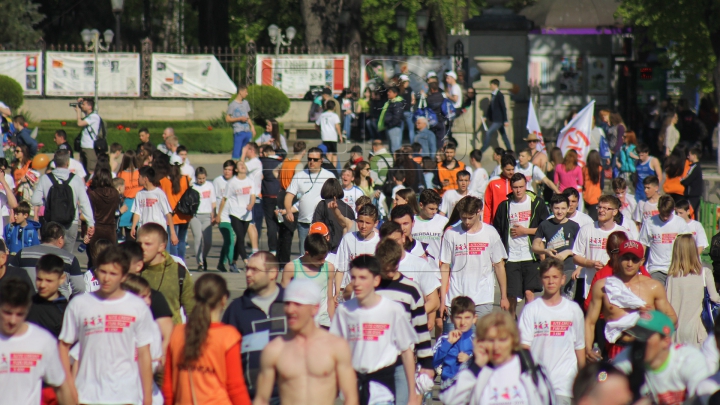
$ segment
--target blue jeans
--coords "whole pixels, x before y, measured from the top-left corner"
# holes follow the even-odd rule
[[[378,139],[377,119],[373,118],[369,118],[367,119],[366,120],[366,138],[372,140]]]
[[[434,160],[437,149],[437,139],[434,133],[428,130],[424,130],[419,133],[415,136],[415,142],[420,144],[422,148],[422,156],[426,156],[431,158]]]
[[[386,131],[390,145],[390,150],[392,154],[402,146],[402,137],[403,133],[401,125],[400,127],[397,127],[386,129]]]
[[[353,120],[352,114],[349,114],[344,116],[343,121],[343,131],[348,138],[349,139],[351,134],[351,130],[352,118]]]
[[[407,125],[408,129],[409,140],[411,144],[414,142],[415,132],[415,127],[413,121],[413,115],[412,111],[404,111],[405,122],[403,124],[403,129],[405,125],[406,127]]]
[[[246,144],[250,142],[252,136],[251,132],[240,131],[242,132],[237,132],[233,134],[234,138],[232,157],[234,159],[239,159],[242,154],[242,150]]]
[[[512,145],[507,135],[504,127],[504,123],[498,122],[493,122],[489,127],[484,136],[483,141],[483,145],[480,152],[484,153],[487,149],[491,147],[491,138],[495,133],[499,131],[503,139],[506,148],[512,149]]]
[[[188,223],[183,224],[178,224],[174,225],[174,229],[177,237],[179,241],[177,245],[173,245],[169,240],[168,242],[168,252],[172,255],[177,256],[185,260],[186,246],[186,242],[188,231]],[[169,228],[168,231],[169,234]]]
[[[305,251],[304,247],[304,243],[309,233],[311,223],[302,223],[298,222],[297,225],[298,237],[299,247],[299,251],[300,255],[303,255]]]
[[[394,375],[395,383],[395,405],[407,405],[409,400],[409,395],[407,378],[405,372],[402,362],[396,366]]]

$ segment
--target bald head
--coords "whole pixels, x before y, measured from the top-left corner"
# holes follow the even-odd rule
[[[174,136],[174,130],[172,127],[168,127],[163,131],[162,135],[164,140],[168,138],[170,136]]]

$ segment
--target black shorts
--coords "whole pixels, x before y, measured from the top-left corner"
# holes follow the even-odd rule
[[[338,142],[328,141],[323,141],[323,145],[325,145],[327,149],[327,153],[332,153],[337,154],[337,146]]]
[[[532,261],[510,262],[505,262],[505,268],[507,283],[507,294],[508,298],[514,297],[519,298],[524,297],[525,291],[542,292],[542,286],[539,275],[539,262]]]

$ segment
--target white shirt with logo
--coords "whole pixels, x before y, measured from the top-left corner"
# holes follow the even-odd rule
[[[358,256],[365,254],[374,255],[376,247],[380,240],[379,235],[373,231],[372,236],[367,240],[362,239],[357,232],[350,232],[344,235],[338,247],[336,261],[337,265],[336,269],[344,274],[342,285],[343,288],[350,283],[350,277],[349,268],[350,262]]]
[[[227,186],[228,181],[221,175],[213,180],[213,185],[215,189],[215,194],[217,198],[216,202],[216,206],[219,210],[220,205],[225,194],[225,190]],[[220,218],[221,222],[230,223],[229,208],[226,203],[226,205],[221,213],[220,211]]]
[[[658,215],[654,215],[650,219],[643,221],[640,235],[639,242],[649,249],[648,259],[646,265],[647,271],[650,273],[661,271],[667,273],[669,267],[672,259],[673,244],[678,235],[691,232],[685,220],[673,214],[667,222],[663,222]]]
[[[633,221],[641,223],[655,215],[658,215],[659,213],[657,206],[657,202],[653,203],[649,201],[638,201],[635,211],[633,215]]]
[[[405,257],[400,260],[399,267],[399,272],[409,279],[418,284],[424,297],[427,297],[441,286],[439,269],[431,265],[428,260],[422,258],[410,253],[405,253]]]
[[[527,183],[526,185],[526,189],[534,192],[533,182],[539,182],[543,180],[546,176],[540,168],[529,162],[527,168],[523,168],[518,164],[515,168],[515,173],[522,173],[526,178]]]
[[[0,397],[0,405],[37,405],[41,403],[42,382],[54,387],[62,385],[65,380],[65,372],[59,356],[57,341],[51,334],[44,329],[31,323],[27,323],[28,328],[23,334],[10,337],[0,334]]]
[[[344,195],[342,201],[344,202],[354,210],[355,212],[356,208],[356,200],[365,195],[363,191],[357,186],[353,186],[349,189],[343,189]]]
[[[619,225],[613,223],[613,228],[607,231],[600,228],[598,222],[595,222],[581,227],[573,247],[573,254],[577,255],[589,260],[598,261],[605,264],[610,260],[606,250],[607,239],[610,234],[616,231],[624,231],[629,237],[628,230]],[[585,278],[585,298],[589,294],[590,284],[597,270],[593,267],[583,267],[579,277]]]
[[[489,378],[481,394],[481,399],[479,403],[486,405],[529,405],[530,403],[527,393],[524,386],[520,381],[521,369],[520,361],[518,355],[514,355],[511,359],[501,366],[494,368],[492,375]]]
[[[516,203],[511,199],[509,203],[509,229],[517,225],[527,228],[529,227],[532,214],[531,205],[531,199],[526,195],[524,202]],[[508,261],[513,262],[528,261],[533,259],[530,248],[528,235],[521,235],[516,237],[510,236],[508,246],[509,248]]]
[[[635,211],[637,207],[637,202],[634,195],[630,194],[626,192],[625,197],[625,201],[621,203],[620,211],[623,215],[632,219],[634,215]]]
[[[555,306],[548,306],[543,299],[537,299],[526,305],[521,314],[518,325],[520,332],[521,344],[529,346],[534,360],[546,368],[549,374],[549,378],[557,395],[572,397],[572,386],[578,371],[577,359],[575,351],[585,349],[584,334],[584,315],[578,304],[563,297],[561,303]]]
[[[417,214],[415,217],[412,230],[412,235],[413,239],[427,246],[426,249],[428,255],[439,265],[441,245],[441,241],[449,218],[436,214],[431,220],[425,220]]]
[[[138,376],[139,372],[136,360],[136,349],[150,344],[153,339],[153,318],[148,307],[142,299],[130,293],[126,293],[121,298],[113,300],[101,300],[93,293],[77,295],[67,307],[59,340],[69,344],[80,343],[80,362],[76,382],[80,403],[133,403],[139,403],[141,399]]]
[[[704,249],[708,247],[709,245],[706,233],[701,223],[695,220],[691,220],[690,222],[687,222],[687,224],[694,237],[697,247],[701,247]]]
[[[137,226],[139,227],[147,223],[156,223],[164,227],[168,226],[167,225],[166,215],[173,213],[166,195],[161,188],[156,188],[151,191],[144,189],[138,192],[134,201],[131,211],[140,216]]]
[[[212,209],[212,204],[216,202],[216,197],[215,188],[212,183],[206,181],[203,185],[199,185],[195,183],[191,186],[199,193],[200,197],[200,203],[198,207],[197,214],[211,214],[213,210]]]
[[[322,169],[317,173],[311,173],[306,169],[294,175],[291,182],[286,191],[290,194],[297,196],[299,203],[297,215],[297,222],[310,224],[317,204],[321,201],[321,190],[326,180],[336,177],[330,171]]]
[[[440,257],[441,262],[450,264],[451,268],[448,293],[445,300],[445,305],[450,306],[452,299],[458,296],[466,296],[472,299],[476,305],[494,303],[494,274],[493,265],[508,258],[506,250],[496,229],[490,225],[483,223],[481,229],[477,233],[471,234],[466,231],[459,225],[447,230],[444,235]]]
[[[252,211],[247,208],[251,201],[251,195],[257,195],[259,190],[256,189],[254,180],[249,177],[242,179],[234,177],[229,180],[225,190],[226,205],[228,208],[228,214],[242,221],[248,221],[252,220]]]

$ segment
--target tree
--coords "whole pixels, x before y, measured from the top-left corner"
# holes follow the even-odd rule
[[[692,0],[678,1],[656,0],[624,0],[617,12],[626,24],[643,28],[645,37],[659,46],[667,48],[666,58],[679,71],[690,72],[696,74],[695,78],[688,75],[689,79],[696,80],[701,89],[709,93],[714,88],[716,101],[720,101],[720,18],[720,0]]]
[[[35,27],[46,17],[38,11],[39,5],[29,0],[3,0],[0,15],[0,46],[11,49],[35,49],[38,40],[41,38],[41,32]]]

